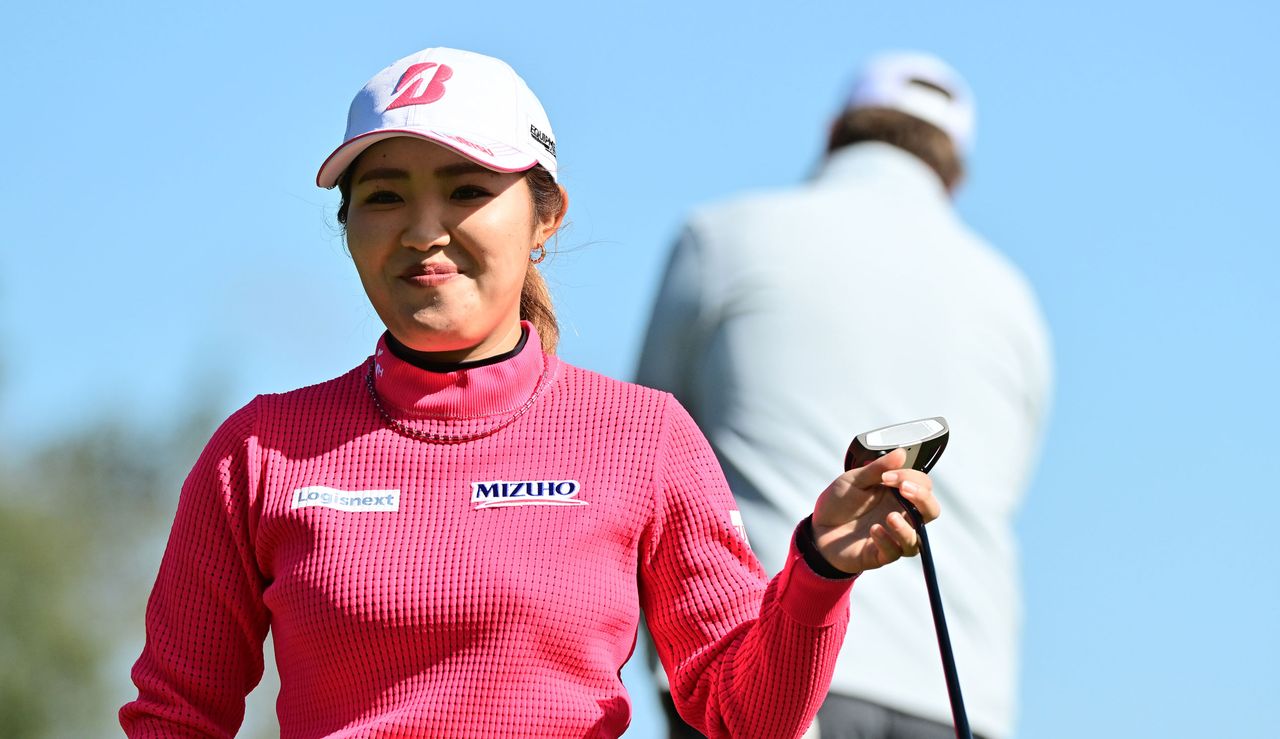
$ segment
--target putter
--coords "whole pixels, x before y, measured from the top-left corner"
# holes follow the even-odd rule
[[[844,466],[848,470],[864,466],[875,459],[899,448],[907,451],[906,467],[928,473],[933,468],[947,445],[949,429],[943,417],[933,417],[874,429],[856,436],[847,451]],[[925,526],[918,510],[899,493],[897,489],[893,489],[894,495],[906,511],[919,536],[921,560],[944,671],[957,739],[973,739],[964,705],[931,550]]]

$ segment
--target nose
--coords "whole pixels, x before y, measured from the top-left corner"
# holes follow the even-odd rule
[[[413,211],[411,219],[402,233],[401,238],[401,244],[405,247],[425,252],[435,248],[445,246],[450,243],[450,237],[449,228],[441,217],[439,209],[427,203],[423,203]]]

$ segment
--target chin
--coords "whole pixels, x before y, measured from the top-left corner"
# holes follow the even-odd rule
[[[482,337],[474,337],[467,332],[450,325],[442,325],[438,322],[426,322],[414,320],[391,330],[392,334],[403,344],[416,351],[431,352],[447,352],[465,350],[482,342]]]
[[[464,338],[451,334],[433,331],[416,330],[408,333],[392,332],[401,343],[416,351],[437,353],[464,350],[479,342],[469,342]]]

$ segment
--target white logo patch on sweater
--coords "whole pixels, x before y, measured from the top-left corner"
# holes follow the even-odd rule
[[[476,509],[528,505],[573,506],[586,504],[589,502],[575,498],[581,489],[580,482],[573,480],[548,480],[514,481],[497,480],[484,482],[471,482],[471,500]]]
[[[345,491],[325,486],[307,486],[293,491],[291,509],[297,509],[315,506],[325,507],[348,512],[395,512],[399,510],[400,490],[367,490]]]
[[[751,548],[745,524],[742,516],[739,510],[731,509],[729,513],[730,522],[749,549]]]

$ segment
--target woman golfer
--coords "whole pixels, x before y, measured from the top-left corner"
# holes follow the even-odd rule
[[[121,710],[122,726],[133,737],[233,736],[242,722],[245,697],[263,674],[263,638],[272,631],[281,684],[277,707],[282,737],[617,737],[627,728],[631,709],[618,673],[632,652],[643,610],[683,717],[710,737],[795,737],[807,728],[824,696],[845,627],[852,576],[917,552],[917,537],[890,493],[896,487],[931,521],[939,513],[928,476],[904,469],[900,451],[837,478],[819,498],[811,518],[797,524],[789,566],[768,582],[741,533],[736,507],[709,446],[682,407],[664,393],[602,377],[556,359],[556,321],[536,264],[564,218],[568,199],[556,180],[556,141],[542,107],[523,81],[504,62],[473,53],[436,47],[399,60],[369,81],[351,104],[345,140],[319,168],[318,185],[339,188],[348,248],[370,301],[387,328],[370,357],[340,378],[289,393],[258,396],[219,427],[187,479],[148,609],[146,646],[132,673],[140,695]]]

